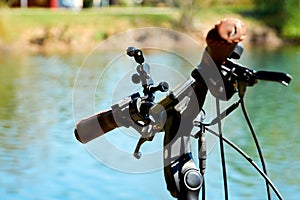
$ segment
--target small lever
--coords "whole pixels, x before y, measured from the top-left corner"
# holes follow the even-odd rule
[[[139,151],[142,144],[147,141],[150,141],[155,137],[153,136],[149,137],[141,137],[138,142],[134,151],[134,154],[133,154],[135,158],[140,159],[142,155],[143,154]]]
[[[159,83],[160,84],[155,87],[151,87],[150,90],[151,93],[155,93],[156,91],[167,92],[169,88],[169,86],[167,82],[163,81]]]

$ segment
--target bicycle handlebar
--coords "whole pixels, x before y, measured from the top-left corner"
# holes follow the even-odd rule
[[[205,94],[208,88],[204,78],[211,78],[199,73],[200,79],[192,75],[187,81],[183,83],[174,91],[157,103],[154,102],[154,93],[157,91],[166,92],[169,87],[166,82],[162,82],[157,86],[153,86],[153,81],[150,75],[150,66],[144,62],[143,51],[130,46],[127,50],[127,55],[134,58],[139,65],[136,67],[137,73],[132,76],[132,82],[137,84],[141,83],[143,89],[144,96],[140,96],[139,92],[125,98],[107,110],[95,114],[87,118],[81,120],[77,123],[74,131],[76,139],[82,143],[86,143],[118,127],[132,127],[140,133],[141,137],[134,152],[134,157],[139,158],[139,147],[146,141],[151,141],[156,133],[162,130],[165,130],[164,149],[167,143],[171,147],[177,143],[171,143],[174,134],[171,130],[172,128],[165,127],[163,118],[165,113],[161,112],[161,106],[166,110],[176,111],[181,114],[181,110],[185,110],[190,99],[184,97],[189,97],[189,87],[200,83],[205,86]],[[244,38],[245,34],[244,26],[239,21],[233,20],[224,20],[209,32],[206,39],[207,44],[206,53],[211,58],[220,71],[221,76],[225,78],[234,88],[232,96],[236,91],[235,85],[237,85],[240,97],[244,94],[247,86],[253,86],[259,80],[272,81],[279,82],[287,87],[292,79],[291,75],[280,72],[262,71],[256,71],[231,61],[229,58],[238,59],[243,51],[243,46],[238,46],[238,42]],[[179,180],[173,180],[175,173],[182,173],[182,171],[172,171],[171,164],[177,162],[176,158],[171,151],[165,151],[164,160],[168,162],[168,166],[164,168],[166,177],[165,176],[166,183],[170,182],[173,184],[168,185],[168,190],[177,197],[177,192],[182,193],[181,196],[185,196],[185,191],[182,192],[172,183]],[[234,110],[238,104],[236,104],[228,109],[209,124],[218,122],[221,118]],[[179,160],[180,165],[185,164],[187,160]],[[187,147],[187,140],[181,144]],[[200,97],[205,98],[206,95]],[[166,123],[174,123],[169,121]],[[175,124],[178,121],[174,120]],[[182,98],[182,101],[178,101]]]
[[[143,116],[138,113],[138,109],[132,109],[134,106],[135,100],[141,96],[134,94],[129,97],[124,99],[119,103],[114,105],[111,109],[100,112],[87,118],[81,120],[77,123],[74,131],[76,139],[82,143],[86,143],[96,138],[101,136],[110,131],[118,127],[123,126],[128,127],[134,125],[133,121],[134,122],[142,121],[146,125],[150,123],[148,118],[143,119]],[[242,81],[246,83],[246,86],[252,86],[258,81],[256,80],[273,81],[278,82],[286,86],[288,86],[292,78],[289,74],[281,73],[283,72],[263,71],[256,71],[236,63],[228,59],[227,59],[226,63],[222,66],[221,70],[225,70],[231,76],[227,79],[233,79],[237,81]],[[165,92],[168,87],[167,83],[163,82],[157,86],[152,88],[153,92],[159,90]],[[130,107],[130,115],[124,116],[124,113],[128,114],[128,110]],[[147,109],[149,110],[152,106],[148,106]],[[170,103],[174,106],[172,102],[168,102]],[[117,116],[117,119],[113,118]]]

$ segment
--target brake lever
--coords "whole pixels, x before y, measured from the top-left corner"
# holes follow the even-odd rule
[[[232,75],[239,81],[245,81],[247,84],[247,86],[253,86],[257,81],[258,80],[271,81],[278,82],[284,85],[284,86],[288,86],[291,80],[292,80],[292,76],[288,74],[282,72],[264,71],[257,71],[246,67],[234,62],[227,59],[225,66],[229,68],[228,70],[230,70]]]

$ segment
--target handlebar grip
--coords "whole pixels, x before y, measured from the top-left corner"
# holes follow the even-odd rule
[[[87,118],[81,120],[77,123],[74,131],[76,139],[80,142],[84,144],[118,127],[117,123],[114,119],[113,114],[111,109],[110,109],[98,113]]]
[[[287,87],[292,79],[292,77],[288,74],[287,74],[280,72],[261,71],[257,71],[255,74],[257,79],[262,80],[271,81],[275,81],[281,83]]]

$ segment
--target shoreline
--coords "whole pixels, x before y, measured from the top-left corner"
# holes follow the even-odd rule
[[[102,40],[96,40],[92,38],[96,31],[92,28],[87,28],[83,31],[76,29],[68,28],[68,30],[62,30],[58,28],[54,28],[52,29],[42,30],[42,29],[28,33],[24,33],[24,37],[18,41],[10,43],[0,42],[0,52],[5,53],[43,54],[60,54],[85,53],[90,51],[105,40],[110,38],[125,31],[118,32]],[[259,27],[258,29],[254,29],[251,31],[247,31],[247,35],[245,39],[242,43],[248,47],[260,45],[269,48],[277,48],[287,44],[284,40],[280,38],[271,30],[267,27]],[[206,34],[204,31],[196,30],[188,32],[183,32],[173,29],[169,29],[183,34],[193,39],[201,45],[205,45],[205,38]],[[166,40],[159,40],[163,43],[169,43],[164,45],[179,46],[185,46],[170,35],[170,39]],[[77,37],[73,39],[67,33],[71,33]],[[146,42],[148,43],[158,42],[150,39]],[[127,31],[136,29],[135,28],[131,28],[127,30]],[[207,26],[207,30],[211,29]],[[141,38],[142,36],[136,36]]]
[[[34,17],[28,20],[28,16],[15,16],[18,20],[22,19],[26,23],[34,23],[31,27],[21,26],[19,32],[11,39],[4,41],[0,39],[0,52],[5,53],[40,54],[61,54],[84,53],[89,52],[106,39],[123,32],[139,28],[152,27],[165,28],[182,33],[190,37],[199,43],[205,45],[205,38],[207,33],[217,21],[213,19],[221,19],[225,17],[236,17],[244,21],[247,31],[246,39],[242,43],[246,46],[253,46],[262,45],[269,48],[277,48],[287,43],[277,36],[275,31],[267,26],[234,13],[226,14],[214,15],[212,19],[200,21],[201,17],[197,17],[193,24],[194,28],[189,32],[178,30],[174,24],[178,17],[178,11],[171,15],[170,8],[160,14],[154,13],[155,16],[149,15],[136,16],[132,14],[118,15],[113,8],[109,16],[92,10],[91,14],[81,13],[67,12],[62,20],[58,21],[61,10],[54,12],[50,11],[49,16],[53,16],[54,20],[47,19],[43,19],[47,22],[35,20]],[[6,23],[0,19],[0,37],[2,27],[2,34],[8,34],[4,31],[13,31],[12,24]],[[167,45],[174,45],[185,46],[178,41],[170,36],[171,39],[159,41],[163,43],[172,43]],[[75,19],[69,19],[66,17],[72,17]],[[14,12],[19,10],[13,10]],[[151,43],[152,41],[146,41]],[[38,11],[41,12],[40,8]]]

